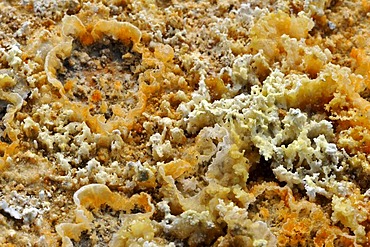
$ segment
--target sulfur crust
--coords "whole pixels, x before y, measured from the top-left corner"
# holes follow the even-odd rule
[[[254,1],[160,1],[149,0],[131,1],[81,1],[69,0],[58,2],[30,0],[0,3],[0,229],[0,246],[189,246],[366,246],[369,242],[370,151],[369,88],[370,84],[369,17],[370,4],[368,0],[344,1]]]

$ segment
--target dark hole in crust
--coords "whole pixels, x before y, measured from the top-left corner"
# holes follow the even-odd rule
[[[271,161],[266,161],[264,157],[261,156],[259,163],[256,164],[251,167],[249,171],[249,178],[248,182],[279,182],[276,178],[272,170],[271,165]]]
[[[10,104],[6,101],[2,100],[0,100],[0,117],[1,121],[2,119],[6,113],[8,104]]]
[[[87,231],[83,231],[80,236],[80,241],[76,242],[78,241],[72,240],[73,246],[82,247],[88,247],[92,246],[92,243],[89,235]]]

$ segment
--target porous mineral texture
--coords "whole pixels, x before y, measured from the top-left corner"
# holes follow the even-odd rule
[[[205,1],[153,0],[61,0],[13,0],[0,3],[0,246],[191,246],[255,246],[370,246],[370,0],[276,0],[265,1],[217,0]]]

